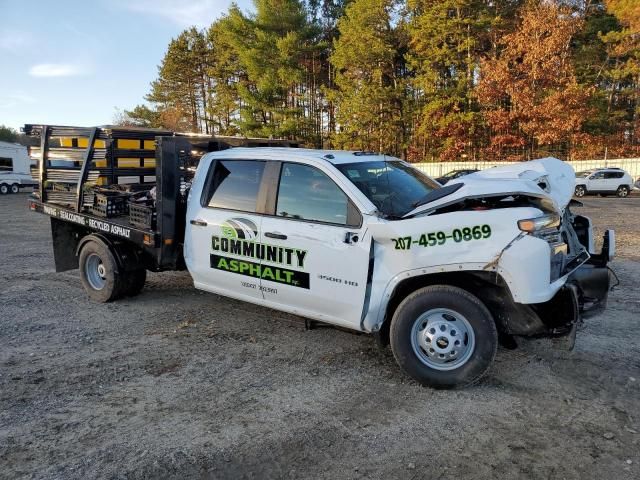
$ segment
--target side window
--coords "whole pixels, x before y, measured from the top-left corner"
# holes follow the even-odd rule
[[[0,171],[12,171],[13,169],[13,160],[10,158],[0,157]]]
[[[610,179],[618,179],[623,177],[624,173],[625,172],[606,172],[605,177],[605,178]]]
[[[593,174],[589,178],[589,179],[594,180],[604,179],[604,172],[597,172]]]
[[[325,174],[316,168],[306,165],[291,163],[283,163],[280,178],[276,210],[276,215],[282,217],[324,222],[342,225],[346,225],[349,207],[349,200],[345,193]]]
[[[256,211],[258,195],[266,162],[249,160],[221,160],[213,164],[215,169],[211,179],[207,204],[209,207],[220,208],[252,212]]]

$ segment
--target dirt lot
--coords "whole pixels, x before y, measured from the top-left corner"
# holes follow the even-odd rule
[[[640,199],[588,198],[584,209],[600,228],[609,225],[617,228],[620,255],[613,265],[623,284],[611,295],[607,313],[586,323],[573,352],[552,349],[547,341],[525,341],[517,351],[500,350],[494,367],[479,385],[462,391],[436,391],[420,387],[402,375],[389,352],[378,351],[372,338],[328,328],[305,331],[302,319],[194,290],[187,273],[152,274],[141,296],[112,304],[89,304],[75,272],[54,273],[47,217],[27,212],[25,194],[0,197],[0,428],[0,478],[316,478],[568,478],[640,478],[640,226]]]

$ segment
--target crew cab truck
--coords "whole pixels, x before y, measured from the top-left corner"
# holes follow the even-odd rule
[[[472,174],[443,187],[404,161],[392,157],[367,153],[279,148],[235,148],[203,155],[187,192],[178,188],[182,174],[179,160],[186,151],[181,139],[157,137],[156,159],[158,207],[158,228],[141,232],[112,221],[96,224],[88,214],[33,199],[30,208],[51,215],[56,266],[64,270],[79,266],[83,285],[92,300],[109,301],[141,290],[141,269],[159,271],[187,267],[197,288],[373,335],[382,345],[389,344],[400,368],[420,383],[437,388],[461,387],[475,382],[490,368],[499,342],[512,347],[516,337],[564,337],[571,347],[581,319],[604,309],[609,288],[609,262],[615,251],[614,232],[605,232],[602,252],[595,253],[590,219],[570,212],[575,175],[571,167],[557,159],[544,159]]]

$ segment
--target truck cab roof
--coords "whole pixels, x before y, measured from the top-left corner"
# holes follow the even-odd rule
[[[298,160],[307,159],[316,161],[321,160],[334,165],[362,162],[397,160],[397,158],[372,152],[335,150],[310,149],[300,148],[272,147],[261,147],[255,148],[239,147],[208,154],[215,158],[258,158],[266,160],[282,161],[283,160]]]

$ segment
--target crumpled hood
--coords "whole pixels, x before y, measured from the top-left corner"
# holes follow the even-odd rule
[[[555,158],[546,158],[493,168],[473,173],[463,177],[449,181],[446,186],[461,183],[465,185],[451,194],[417,208],[406,215],[413,215],[466,198],[473,198],[498,195],[507,193],[524,194],[534,197],[550,199],[558,211],[562,212],[571,200],[575,186],[575,171],[568,163]]]

